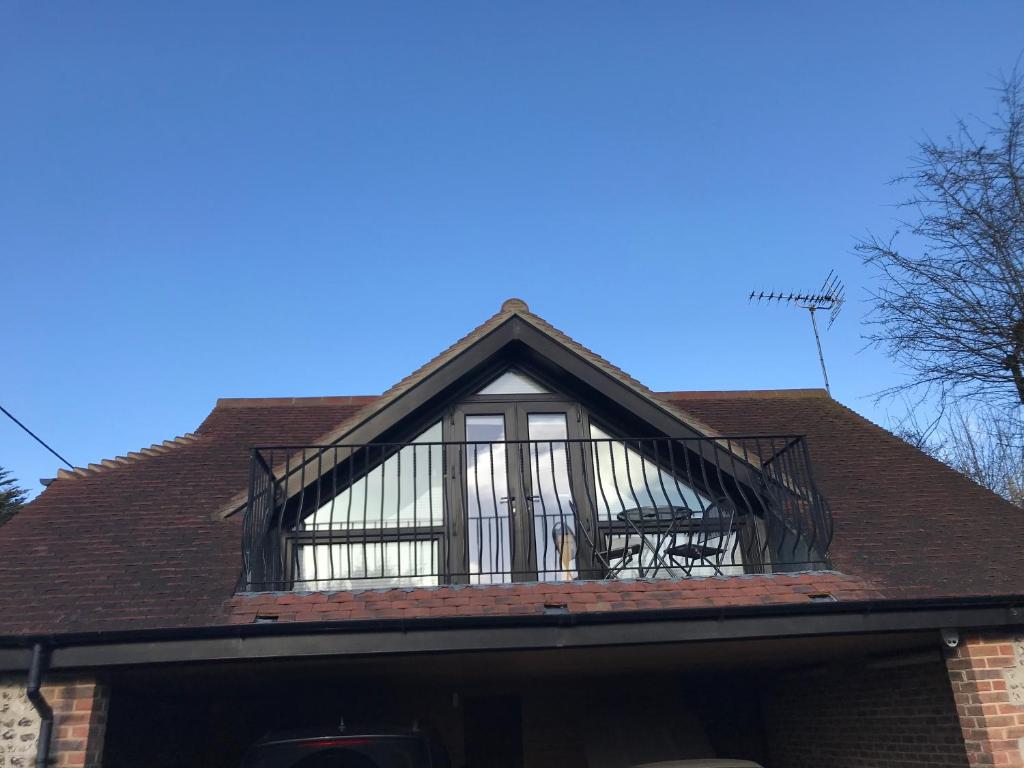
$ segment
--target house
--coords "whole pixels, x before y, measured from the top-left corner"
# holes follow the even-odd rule
[[[620,768],[649,761],[717,755],[755,760],[768,768],[880,766],[1024,766],[1024,513],[919,452],[817,390],[656,393],[553,327],[518,300],[508,300],[492,318],[380,396],[221,400],[195,433],[59,476],[0,533],[0,767],[36,764],[127,766],[237,766],[246,747],[269,730],[345,721],[412,724],[437,734],[458,765]]]

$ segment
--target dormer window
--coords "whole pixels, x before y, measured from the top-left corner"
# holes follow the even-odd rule
[[[605,364],[598,365],[560,336],[543,333],[516,316],[480,334],[457,355],[446,354],[396,387],[379,410],[369,411],[326,445],[255,452],[245,534],[245,585],[251,589],[317,590],[621,578],[679,578],[819,567],[831,532],[826,509],[816,491],[799,437],[729,439],[703,436],[691,423],[668,412]]]
[[[609,427],[599,426],[580,402],[563,397],[520,370],[506,370],[476,392],[448,408],[444,417],[418,432],[408,443],[357,446],[318,483],[319,500],[310,505],[287,538],[295,588],[321,590],[393,586],[426,586],[447,583],[493,584],[524,580],[571,581],[583,578],[669,578],[746,572],[752,560],[762,569],[767,559],[750,555],[761,550],[764,528],[738,518],[736,504],[724,496],[718,478],[696,477],[693,445],[663,438],[621,439]]]

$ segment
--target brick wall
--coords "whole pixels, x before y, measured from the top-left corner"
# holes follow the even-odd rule
[[[108,701],[106,688],[90,679],[53,679],[43,686],[42,692],[54,712],[54,724],[50,753],[50,762],[59,768],[84,766],[88,768],[96,768],[101,765]],[[0,677],[0,768],[29,768],[35,764],[40,718],[25,695],[25,681],[23,677]]]
[[[786,676],[766,686],[762,701],[770,759],[769,768],[944,768],[966,768],[968,764],[953,697],[943,661],[937,653],[933,661],[886,668],[855,667],[826,673]]]
[[[1024,766],[1024,637],[1017,635],[990,635],[965,635],[958,646],[948,657],[947,666],[969,759],[971,766]]]

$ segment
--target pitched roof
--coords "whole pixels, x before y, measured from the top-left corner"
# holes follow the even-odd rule
[[[211,517],[247,481],[249,445],[272,442],[300,444],[313,442],[375,398],[220,400],[189,442],[141,460],[118,464],[95,473],[58,479],[0,531],[0,635],[205,626],[236,622],[245,602],[233,595],[240,570],[241,525],[238,516],[222,520]],[[1024,594],[1024,572],[1018,567],[1020,544],[1024,539],[1024,513],[815,390],[756,392],[672,392],[655,396],[692,414],[716,433],[805,433],[819,484],[831,504],[837,529],[831,555],[837,570],[868,583],[856,588],[890,597],[926,597]],[[387,589],[372,599],[408,604],[407,592]],[[732,586],[728,597],[758,602],[756,595]]]
[[[661,398],[627,373],[530,311],[524,300],[513,298],[505,301],[497,313],[394,385],[342,423],[334,425],[312,442],[318,445],[328,445],[340,442],[358,426],[375,414],[382,412],[405,394],[450,363],[500,327],[514,318],[522,320],[612,379],[690,428],[705,436],[715,435],[715,430],[688,412]],[[239,510],[246,501],[246,489],[240,488],[218,512],[218,516],[227,516]],[[743,463],[748,460],[751,451],[739,449],[734,453]],[[736,448],[727,440],[719,440],[720,446],[729,452]],[[281,474],[288,462],[284,461],[275,469],[275,474]],[[299,457],[295,456],[290,462],[293,467]]]
[[[656,396],[651,390],[619,368],[592,351],[529,310],[528,306],[523,300],[514,298],[505,301],[497,313],[416,370],[392,386],[355,418],[335,427],[319,439],[319,444],[331,444],[344,437],[356,421],[364,419],[368,412],[379,411],[504,323],[514,317],[522,319],[576,353],[602,371],[672,414],[682,422],[705,434],[714,434],[714,430],[691,415]]]
[[[876,579],[890,596],[985,595],[1024,594],[1024,570],[1017,566],[1024,541],[1024,509],[1018,508],[827,396],[824,390],[781,392],[674,392],[661,395],[727,433],[784,431],[805,435],[818,484],[831,505],[835,527],[830,559],[840,571]]]
[[[213,521],[210,513],[247,480],[249,445],[284,439],[300,443],[314,439],[330,424],[341,422],[366,402],[361,398],[259,403],[248,401],[219,401],[188,444],[136,461],[81,475],[59,477],[0,530],[0,635],[34,632],[55,632],[123,627],[190,626],[216,621],[225,599],[230,596],[240,571],[240,520]]]

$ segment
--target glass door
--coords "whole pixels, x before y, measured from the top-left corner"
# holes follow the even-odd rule
[[[577,503],[573,491],[574,484],[570,472],[570,452],[573,448],[568,441],[568,413],[564,410],[535,412],[528,406],[520,418],[521,426],[525,420],[526,443],[524,460],[529,464],[529,471],[524,473],[529,481],[527,504],[531,518],[530,531],[533,554],[530,564],[536,573],[538,579],[544,581],[572,581],[578,576]]]
[[[468,582],[476,584],[502,583],[509,581],[516,570],[513,560],[517,551],[514,540],[514,528],[516,520],[516,502],[523,497],[515,481],[518,474],[510,461],[509,437],[513,422],[509,408],[482,405],[460,409],[459,420],[464,436],[464,457],[461,463],[463,479],[462,495],[464,508],[464,550]]]
[[[456,542],[456,555],[450,566],[458,581],[483,584],[528,580],[568,581],[579,577],[580,540],[579,519],[581,478],[579,468],[583,462],[582,444],[571,442],[578,434],[575,404],[549,401],[539,402],[464,403],[452,414],[456,440],[463,443],[458,482],[462,542]]]

